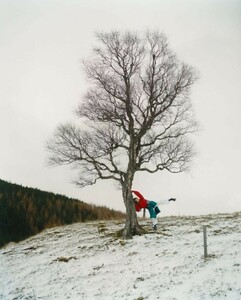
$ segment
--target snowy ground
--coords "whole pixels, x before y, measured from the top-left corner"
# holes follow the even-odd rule
[[[104,299],[124,299],[139,300],[148,299],[177,300],[220,299],[237,300],[241,298],[241,213],[194,217],[167,217],[159,219],[159,228],[157,233],[152,233],[126,241],[114,238],[112,233],[122,228],[124,223],[114,221],[81,223],[47,230],[22,242],[8,245],[0,250],[0,299],[8,300],[13,299]],[[203,225],[207,225],[209,258],[203,259]],[[148,230],[150,226],[149,220],[142,220],[141,222]]]

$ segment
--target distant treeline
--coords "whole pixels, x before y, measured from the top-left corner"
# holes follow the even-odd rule
[[[20,241],[32,235],[36,234],[44,229],[67,224],[101,219],[119,219],[124,217],[123,213],[104,207],[90,205],[78,200],[72,199],[65,196],[30,188],[0,180],[0,247],[11,241]]]

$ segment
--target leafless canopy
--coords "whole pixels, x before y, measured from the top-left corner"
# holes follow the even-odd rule
[[[171,172],[181,172],[188,169],[193,155],[193,146],[189,138],[189,134],[197,130],[197,125],[193,115],[191,102],[189,97],[191,88],[197,77],[192,67],[178,60],[175,54],[170,50],[167,39],[164,35],[158,32],[148,32],[143,35],[127,32],[113,32],[109,33],[98,33],[97,37],[99,46],[93,49],[93,54],[90,59],[83,62],[85,72],[90,82],[90,87],[76,111],[78,116],[82,119],[79,127],[69,124],[62,125],[58,127],[53,138],[47,143],[51,154],[49,162],[56,165],[73,164],[80,170],[76,182],[81,186],[93,184],[99,179],[112,179],[118,181],[123,186],[129,176],[133,177],[136,171],[146,171],[152,173],[165,169]]]

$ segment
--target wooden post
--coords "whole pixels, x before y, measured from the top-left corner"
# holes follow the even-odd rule
[[[203,227],[203,234],[204,248],[204,258],[207,258],[208,257],[207,248],[207,229],[206,231],[207,226],[205,224]]]

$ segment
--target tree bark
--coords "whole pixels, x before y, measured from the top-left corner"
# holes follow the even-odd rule
[[[141,235],[145,233],[145,230],[139,225],[136,212],[131,190],[133,178],[133,176],[129,176],[129,180],[127,180],[127,183],[122,186],[123,196],[124,201],[126,208],[126,221],[125,226],[123,232],[123,237],[127,239],[131,239],[134,235]]]
[[[126,209],[126,213],[127,213],[125,226],[123,232],[123,237],[127,239],[129,239],[136,235],[141,235],[146,232],[145,231],[139,224],[137,218],[137,216],[135,210],[130,207],[134,205],[133,204],[129,204]]]

